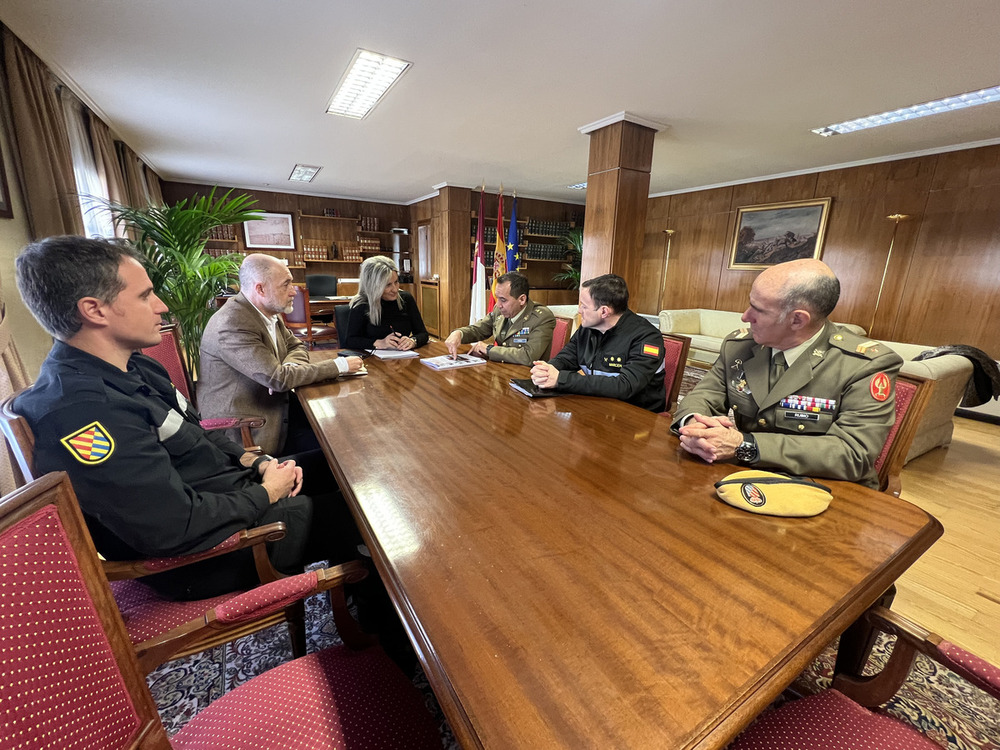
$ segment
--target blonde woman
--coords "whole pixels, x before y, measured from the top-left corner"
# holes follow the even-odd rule
[[[350,313],[346,340],[341,347],[352,349],[385,349],[408,350],[428,343],[429,337],[413,296],[399,288],[398,270],[394,262],[386,256],[374,256],[367,259],[361,264],[359,292],[350,302]]]

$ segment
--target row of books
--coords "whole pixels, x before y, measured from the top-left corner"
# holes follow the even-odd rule
[[[379,231],[379,221],[378,217],[370,217],[362,216],[359,223],[362,231]]]
[[[236,225],[228,224],[215,227],[209,230],[209,234],[208,239],[213,240],[233,241],[237,239],[236,234]]]
[[[381,247],[380,240],[377,238],[358,236],[357,240],[362,252],[372,252],[376,253],[381,252],[382,248]]]
[[[524,257],[528,260],[565,260],[568,251],[566,247],[561,245],[538,243],[529,243],[524,252]]]
[[[565,235],[573,226],[572,222],[547,221],[534,219],[529,219],[526,228],[526,232],[533,235],[559,237]]]
[[[497,231],[495,226],[484,227],[484,244],[491,245],[496,243],[497,235]],[[522,226],[518,226],[518,246],[523,242],[524,229]],[[473,242],[476,239],[473,233],[472,238]]]

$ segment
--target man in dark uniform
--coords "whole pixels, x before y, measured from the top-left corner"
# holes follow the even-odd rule
[[[154,360],[134,351],[160,342],[161,315],[166,312],[134,250],[114,242],[73,237],[53,237],[27,246],[17,258],[17,282],[23,298],[37,319],[56,340],[35,385],[15,401],[14,409],[26,418],[35,436],[35,462],[38,473],[64,469],[70,476],[98,550],[109,559],[147,558],[192,553],[209,549],[240,529],[284,520],[288,527],[286,538],[269,546],[269,555],[279,571],[300,572],[304,563],[325,558],[335,563],[356,556],[357,532],[341,498],[302,495],[304,473],[295,460],[279,460],[250,453],[220,433],[202,430],[197,413],[171,383],[165,370]],[[245,550],[145,579],[174,598],[202,598],[254,585],[256,579],[250,551]]]
[[[750,293],[750,305],[741,319],[751,325],[726,336],[714,367],[682,401],[672,427],[679,432],[682,448],[710,462],[732,460],[759,468],[773,468],[793,474],[855,481],[878,489],[878,480],[874,465],[894,421],[894,384],[902,359],[884,344],[866,339],[827,321],[839,298],[840,282],[826,264],[814,259],[802,259],[772,266],[757,276]]]
[[[451,355],[457,354],[459,344],[476,342],[468,352],[496,362],[504,362],[530,366],[534,361],[547,358],[550,352],[556,319],[547,307],[536,304],[528,298],[529,284],[525,276],[516,272],[509,272],[497,278],[496,295],[497,304],[491,313],[474,324],[456,329],[444,341]],[[493,338],[493,343],[485,345],[484,340]]]
[[[579,306],[581,326],[558,355],[548,362],[535,361],[531,371],[531,378],[536,386],[567,393],[615,398],[654,412],[665,411],[664,353],[661,334],[652,324],[628,309],[629,294],[625,280],[615,274],[606,274],[586,281],[581,285]]]

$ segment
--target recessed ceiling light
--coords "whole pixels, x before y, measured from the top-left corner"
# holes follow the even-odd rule
[[[572,185],[567,186],[568,189],[579,190],[585,190],[587,186],[587,182],[583,182]]]
[[[409,62],[366,50],[358,49],[331,100],[327,108],[328,113],[359,119],[363,119],[376,105],[384,95],[407,69],[411,66]]]
[[[832,136],[880,126],[988,103],[1000,100],[1000,86],[999,86],[928,102],[828,126],[811,130],[815,133],[824,136]]]
[[[305,165],[301,164],[296,164],[287,180],[292,181],[311,182],[322,168],[318,166]]]

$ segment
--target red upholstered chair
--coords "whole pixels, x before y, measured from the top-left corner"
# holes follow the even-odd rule
[[[916,375],[897,375],[895,390],[895,420],[875,465],[879,478],[881,490],[896,497],[900,496],[901,488],[900,474],[918,426],[929,401],[935,381]]]
[[[689,337],[677,334],[666,333],[662,334],[664,349],[664,375],[666,391],[666,409],[668,413],[676,404],[682,382],[685,367],[691,342]]]
[[[337,329],[313,319],[310,313],[309,291],[306,287],[297,285],[299,290],[293,301],[293,308],[291,313],[282,313],[286,325],[292,334],[305,341],[309,349],[313,349],[316,342],[337,340]]]
[[[885,632],[896,635],[892,653],[883,671],[872,677],[852,678],[836,675],[831,689],[784,705],[775,711],[763,715],[732,743],[727,750],[854,750],[859,747],[876,750],[940,750],[940,746],[913,727],[888,716],[874,713],[864,707],[881,705],[891,698],[906,679],[918,650],[1000,701],[1000,669],[887,609],[876,607],[865,615],[872,625]]]
[[[144,576],[173,569],[248,547],[252,548],[258,576],[263,584],[285,577],[273,568],[267,555],[265,544],[284,538],[285,523],[278,522],[238,532],[214,547],[203,552],[184,556],[128,561],[103,561],[104,573],[111,582],[111,588],[127,627],[130,640],[139,651],[154,651],[160,653],[170,631],[205,612],[227,597],[179,602],[166,599],[154,589],[140,580]],[[218,630],[207,634],[207,640],[190,644],[186,650],[172,652],[172,658],[198,652],[279,623],[288,623],[293,652],[297,656],[305,653],[304,608],[301,603],[294,603],[285,610],[237,628]],[[0,402],[0,426],[5,438],[18,487],[36,478],[33,455],[34,437],[26,421],[12,410],[11,404],[18,393]]]
[[[164,326],[161,330],[161,342],[155,346],[143,348],[140,352],[157,360],[167,371],[174,385],[188,401],[196,404],[194,387],[184,362],[180,347],[180,343],[173,326]],[[207,419],[201,420],[201,426],[206,430],[229,429],[239,428],[244,447],[259,452],[251,433],[251,429],[258,429],[264,425],[265,421],[263,417],[235,418]]]
[[[567,343],[571,335],[573,322],[571,319],[559,316],[555,316],[555,326],[553,331],[550,358],[556,356]]]
[[[205,708],[169,741],[159,719],[157,710],[110,593],[66,474],[52,473],[0,499],[0,555],[4,562],[0,604],[0,695],[4,725],[0,748],[64,749],[73,747],[162,749],[177,748],[277,748],[307,750],[330,748],[441,748],[440,736],[419,692],[377,646],[355,651],[343,645],[292,661],[263,673]],[[274,611],[303,596],[325,590],[342,600],[344,583],[357,578],[360,567],[353,564],[290,577],[223,603],[199,620],[177,630],[177,640],[200,639],[200,632]]]

